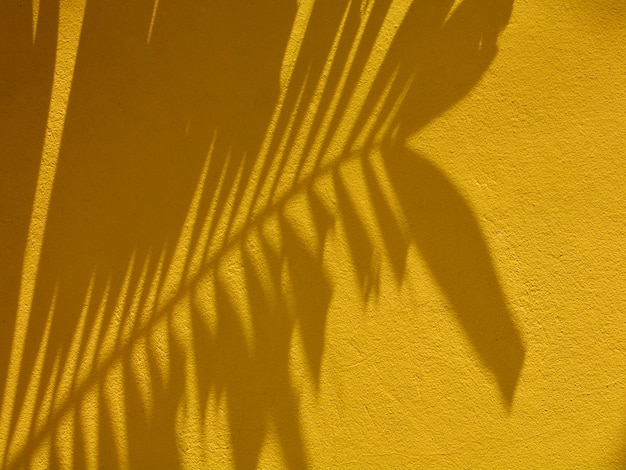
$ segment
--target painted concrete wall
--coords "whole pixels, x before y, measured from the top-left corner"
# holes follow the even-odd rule
[[[626,187],[626,4],[620,0],[379,0],[358,2],[300,0],[120,0],[4,2],[0,8],[0,468],[365,468],[623,468],[626,464]]]

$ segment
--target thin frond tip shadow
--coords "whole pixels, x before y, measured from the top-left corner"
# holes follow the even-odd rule
[[[504,403],[510,409],[525,356],[524,346],[496,274],[487,245],[472,209],[445,174],[425,157],[409,149],[405,142],[465,97],[480,80],[496,56],[498,36],[508,23],[512,10],[512,0],[464,0],[453,9],[453,1],[424,0],[412,3],[395,36],[358,117],[347,148],[364,136],[363,167],[364,176],[391,263],[398,278],[403,276],[409,242],[415,242],[441,288],[451,304],[461,325],[483,362],[494,375]],[[374,168],[368,160],[369,151],[379,145],[386,171],[410,229],[409,239],[405,240],[385,201],[384,191],[377,182]],[[375,115],[373,124],[369,129],[365,125]],[[357,213],[351,210],[347,218],[352,219]],[[381,111],[377,115],[373,112],[378,106]],[[371,249],[361,254],[368,257]],[[358,245],[352,244],[352,248],[358,251]]]

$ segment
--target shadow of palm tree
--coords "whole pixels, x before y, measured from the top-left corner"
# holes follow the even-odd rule
[[[9,468],[28,466],[38,457],[54,466],[147,466],[176,469],[202,453],[208,403],[225,398],[234,467],[255,467],[270,426],[274,426],[288,467],[307,467],[309,460],[300,423],[298,395],[290,380],[289,356],[294,334],[301,335],[312,383],[318,384],[321,374],[327,313],[334,290],[325,253],[328,233],[341,225],[364,299],[376,293],[380,257],[387,257],[398,280],[403,277],[409,244],[417,244],[482,360],[493,371],[506,405],[510,407],[525,352],[508,309],[479,226],[468,204],[438,168],[406,148],[403,141],[468,94],[494,58],[497,36],[510,16],[511,1],[466,0],[451,12],[452,2],[414,1],[404,18],[361,108],[354,114],[350,100],[362,81],[391,2],[315,2],[283,95],[278,81],[297,7],[292,0],[157,2],[88,3],[40,263],[25,354],[18,380],[18,398],[7,438]],[[383,242],[372,236],[352,195],[355,177],[367,191]],[[334,140],[348,115],[355,122],[339,148]],[[362,174],[347,176],[341,165],[359,159]],[[401,204],[401,221],[388,204],[388,187]],[[383,155],[384,169],[372,163],[367,156],[375,149]],[[330,176],[329,191],[321,197],[317,182]],[[47,456],[36,456],[49,441]]]
[[[0,5],[0,68],[3,72],[0,78],[0,182],[0,258],[2,265],[0,272],[0,359],[0,404],[3,400],[8,370],[8,358],[11,352],[20,284],[20,274],[24,268],[23,262],[39,167],[44,144],[48,111],[52,90],[57,40],[59,2],[47,2],[41,7],[37,24],[33,25],[31,10],[12,1]]]
[[[425,158],[410,151],[404,141],[464,97],[480,79],[496,55],[498,35],[508,22],[513,1],[466,0],[450,13],[451,2],[424,1],[412,3],[396,35],[357,122],[364,124],[385,90],[389,90],[382,105],[382,110],[367,136],[370,146],[375,137],[383,140],[381,149],[387,173],[410,227],[410,241],[415,242],[443,291],[450,301],[464,329],[483,361],[494,373],[505,403],[510,407],[523,362],[524,348],[507,306],[478,223],[469,205],[443,172]],[[398,243],[398,230],[390,221],[389,210],[380,203],[374,203],[388,250],[396,264],[396,274],[404,271],[402,253],[396,252],[409,241]],[[375,169],[365,161],[364,168],[370,182],[374,182]],[[372,195],[378,191],[375,184],[370,183],[369,189]],[[352,140],[363,128],[356,125]]]

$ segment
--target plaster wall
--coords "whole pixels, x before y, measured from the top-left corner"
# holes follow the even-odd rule
[[[626,3],[614,0],[377,0],[365,2],[299,0],[59,1],[3,2],[0,16],[0,468],[623,468],[626,464],[626,186]]]

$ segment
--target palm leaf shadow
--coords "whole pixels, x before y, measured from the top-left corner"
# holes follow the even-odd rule
[[[379,115],[365,140],[372,146],[375,138],[382,139],[381,152],[390,183],[402,207],[403,214],[410,227],[409,239],[416,243],[439,285],[450,301],[459,320],[478,354],[496,378],[504,403],[510,408],[524,357],[524,347],[508,308],[477,220],[465,199],[443,173],[425,158],[407,149],[403,142],[461,99],[474,87],[496,55],[498,35],[508,22],[513,1],[466,0],[450,13],[451,2],[425,1],[412,4],[392,43],[350,140],[356,141],[385,87],[390,89]],[[378,190],[371,165],[366,162],[363,166],[365,175],[390,258],[398,276],[405,269],[401,253],[406,251],[406,242],[402,242],[398,227]]]
[[[462,196],[441,171],[426,159],[404,148],[388,148],[387,171],[407,217],[412,237],[442,290],[450,301],[459,320],[479,356],[494,374],[506,405],[511,406],[524,355],[524,351],[519,334],[513,322],[493,266],[490,255],[474,215]]]
[[[18,301],[20,274],[25,267],[23,263],[26,249],[31,212],[34,200],[39,167],[43,150],[48,114],[48,107],[51,99],[58,34],[59,2],[51,1],[42,5],[39,14],[40,21],[33,25],[31,10],[16,2],[4,2],[0,7],[0,69],[2,73],[0,80],[0,306],[0,389],[0,404],[4,398],[10,355],[15,327],[14,313],[17,309]]]
[[[300,330],[312,382],[318,384],[322,368],[326,317],[333,291],[324,262],[325,235],[338,222],[344,227],[352,265],[365,298],[377,292],[377,260],[386,255],[399,281],[404,275],[409,244],[417,244],[478,354],[495,376],[506,406],[511,406],[525,351],[509,311],[480,228],[466,200],[438,168],[404,146],[404,140],[455,104],[474,87],[495,55],[495,42],[510,13],[510,2],[464,0],[450,15],[451,2],[415,1],[408,11],[342,150],[330,165],[323,162],[358,85],[391,2],[377,1],[366,18],[356,2],[316,2],[268,151],[256,185],[252,185],[255,158],[276,101],[277,72],[294,11],[292,2],[272,3],[283,15],[272,19],[261,3],[213,1],[205,11],[190,1],[179,4],[162,2],[157,18],[180,42],[154,32],[154,44],[167,52],[168,66],[188,72],[180,75],[157,69],[135,42],[127,51],[125,41],[104,44],[98,39],[120,15],[113,7],[88,7],[59,170],[42,257],[34,307],[40,318],[29,331],[29,344],[40,344],[54,298],[62,317],[54,319],[35,408],[45,407],[45,391],[52,388],[61,403],[41,427],[29,426],[27,444],[13,461],[13,466],[27,465],[46,436],[52,436],[51,462],[62,466],[64,450],[56,445],[65,415],[79,409],[92,387],[98,390],[98,448],[110,465],[152,463],[177,468],[183,465],[174,426],[190,382],[185,370],[193,363],[203,418],[211,395],[225,396],[234,466],[244,469],[256,465],[271,420],[288,465],[304,468],[308,462],[296,392],[289,379],[289,346],[296,327]],[[93,361],[86,381],[72,379],[70,393],[55,367],[71,363],[72,332],[79,332],[84,301],[89,298],[83,331],[97,331],[96,349],[107,352],[105,360]],[[186,256],[183,280],[172,286],[161,271],[178,260],[175,248],[188,212],[207,151],[211,157]],[[383,242],[370,234],[358,201],[350,198],[351,179],[342,177],[340,166],[355,158],[361,159],[363,180]],[[287,161],[316,89],[316,85],[326,80],[296,172],[286,172]],[[176,305],[188,296],[192,343],[182,344],[172,320]],[[304,197],[314,231],[304,235],[289,217],[288,202]],[[186,31],[187,21],[197,27],[214,15],[212,32],[233,42],[233,49],[213,49],[203,29]],[[336,207],[331,209],[317,198],[316,182],[330,173]],[[25,400],[38,347],[24,361],[17,394]],[[148,4],[125,19],[132,38],[143,33]],[[382,184],[367,155],[379,146],[390,185]],[[120,403],[112,403],[106,389],[117,363],[121,366],[116,386],[125,391]],[[250,311],[252,341],[240,320],[244,312],[236,301],[244,292]],[[281,242],[278,249],[263,236],[263,228],[276,219]],[[389,186],[400,203],[406,234],[387,202]],[[224,280],[225,258],[237,252],[241,264]],[[265,98],[248,128],[239,118],[250,113],[258,95]],[[86,446],[91,438],[77,425],[71,446]],[[214,329],[200,319],[207,315],[206,296],[218,319]],[[334,61],[326,78],[322,69],[339,34]],[[125,65],[124,73],[109,72],[100,57]],[[346,65],[362,21],[367,21],[351,63]],[[258,38],[264,38],[266,56],[249,54]],[[207,261],[198,269],[192,268],[194,253],[201,251]],[[81,355],[91,347],[87,332],[77,343]],[[123,191],[99,199],[109,183]],[[141,77],[155,72],[163,81],[142,83]],[[157,308],[153,299],[171,293],[170,300]],[[372,126],[367,125],[383,95],[382,107]],[[147,374],[138,374],[133,360],[142,360]],[[104,113],[102,91],[115,112]],[[258,15],[275,26],[258,29]],[[236,59],[247,50],[250,69]],[[89,456],[75,452],[76,464],[83,464]],[[84,423],[92,415],[76,413],[75,421]],[[187,161],[171,159],[181,147]],[[240,212],[249,211],[243,226],[237,224]],[[201,51],[213,59],[214,71],[201,56]],[[17,412],[10,433],[17,436]],[[326,128],[322,126],[326,113],[333,113]],[[165,98],[156,105],[151,100],[160,93]],[[113,348],[108,347],[109,336],[118,337]],[[212,291],[203,280],[212,277]],[[91,155],[94,161],[81,160],[81,155]],[[359,136],[366,144],[355,149]],[[280,195],[277,187],[292,187]],[[243,204],[251,191],[251,204]]]

